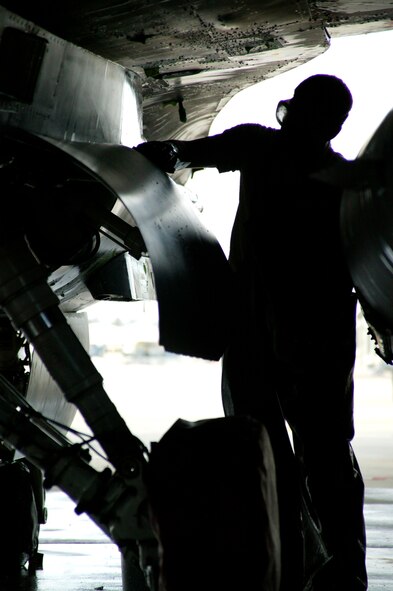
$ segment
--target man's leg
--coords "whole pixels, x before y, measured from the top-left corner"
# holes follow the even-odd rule
[[[367,587],[367,577],[365,563],[365,549],[366,543],[363,511],[364,495],[364,486],[359,467],[350,444],[354,435],[353,416],[353,370],[355,359],[355,301],[348,301],[347,309],[342,305],[336,307],[336,315],[332,306],[330,311],[332,327],[335,322],[338,328],[336,335],[328,333],[320,335],[318,346],[311,347],[312,343],[307,344],[307,335],[314,333],[304,330],[304,342],[300,350],[306,352],[306,366],[303,358],[297,358],[296,352],[299,348],[292,347],[292,371],[293,383],[292,396],[282,398],[285,415],[295,435],[296,453],[303,468],[312,500],[321,523],[323,539],[332,558],[330,571],[334,582],[328,582],[328,577],[322,575],[323,589],[342,591],[364,591]],[[288,388],[283,388],[283,393],[288,393]]]
[[[322,572],[319,582],[316,580],[315,590],[340,591],[364,591],[367,587],[367,577],[365,565],[365,529],[363,515],[364,485],[358,465],[349,442],[342,442],[340,446],[337,442],[327,441],[318,446],[315,441],[305,444],[303,459],[312,501],[321,523],[323,538],[332,560],[327,572]]]
[[[251,338],[248,332],[247,338],[239,337],[229,348],[224,357],[223,364],[222,389],[224,409],[226,416],[250,416],[260,421],[267,429],[273,450],[276,469],[277,490],[280,518],[281,552],[282,571],[280,591],[302,591],[304,580],[304,542],[302,529],[300,493],[297,468],[284,420],[273,386],[271,371],[272,366],[271,353],[267,350],[258,358],[256,353],[261,353],[262,342],[259,342],[258,347],[248,347]]]

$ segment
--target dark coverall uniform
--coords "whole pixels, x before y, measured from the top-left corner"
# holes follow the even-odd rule
[[[323,538],[332,561],[332,583],[327,589],[354,591],[367,589],[363,508],[363,482],[350,442],[354,436],[353,415],[353,370],[355,359],[355,326],[356,298],[342,251],[339,226],[341,192],[312,178],[312,173],[330,166],[342,158],[327,145],[322,151],[307,153],[293,146],[281,131],[254,124],[238,125],[218,135],[192,141],[174,141],[180,159],[193,167],[217,167],[220,172],[239,170],[241,174],[239,205],[231,237],[230,262],[237,279],[233,320],[233,337],[223,360],[223,402],[226,415],[249,415],[262,421],[267,428],[275,451],[282,527],[283,589],[297,589],[288,565],[296,559],[296,541],[291,538],[291,509],[286,509],[292,495],[296,496],[288,455],[277,418],[277,400],[292,431],[296,454],[321,525]]]

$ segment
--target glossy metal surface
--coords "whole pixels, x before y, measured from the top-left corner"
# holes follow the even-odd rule
[[[123,219],[134,219],[143,237],[152,263],[160,315],[160,342],[169,351],[215,359],[220,358],[225,350],[232,294],[229,267],[223,251],[214,237],[203,225],[195,207],[178,186],[139,153],[123,146],[59,142],[47,139],[49,143],[74,159],[113,193],[118,197],[111,212]]]
[[[0,75],[0,123],[60,139],[120,143],[134,145],[141,139],[141,107],[140,82],[135,73],[62,39],[6,10],[0,5],[0,58],[14,81],[15,91],[9,90],[9,84],[3,89],[3,80]],[[41,42],[44,46],[43,58],[36,63],[37,77],[33,91],[32,100],[26,99],[23,78],[31,68],[32,53],[30,46],[34,41]],[[10,41],[6,42],[7,37],[5,31],[9,33]]]

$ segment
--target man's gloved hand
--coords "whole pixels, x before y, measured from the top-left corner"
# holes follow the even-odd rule
[[[134,148],[164,172],[173,173],[176,168],[176,164],[178,160],[178,153],[176,147],[170,142],[162,141],[152,141],[148,142],[142,143]]]

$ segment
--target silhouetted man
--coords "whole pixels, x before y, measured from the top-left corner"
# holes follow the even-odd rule
[[[331,559],[319,577],[316,573],[313,590],[362,591],[367,588],[363,510],[363,482],[350,442],[354,436],[353,417],[353,370],[355,359],[355,323],[356,301],[351,280],[342,251],[339,222],[341,192],[316,179],[318,171],[329,168],[343,158],[330,147],[330,140],[338,134],[352,106],[351,93],[343,82],[334,76],[317,75],[304,80],[295,90],[293,98],[279,103],[276,114],[282,128],[278,130],[255,124],[239,125],[218,135],[192,141],[149,142],[136,148],[163,169],[171,173],[180,161],[190,167],[217,167],[220,172],[240,170],[240,199],[232,234],[229,260],[237,280],[238,288],[232,339],[223,361],[223,402],[226,415],[249,415],[262,421],[268,429],[275,455],[280,505],[283,571],[282,589],[294,591],[303,587],[296,574],[296,563],[302,559],[297,550],[299,540],[293,532],[300,529],[291,499],[298,499],[298,492],[279,405],[293,433],[293,441],[304,490],[309,491],[321,525],[323,539]],[[308,575],[315,575],[311,564]]]

